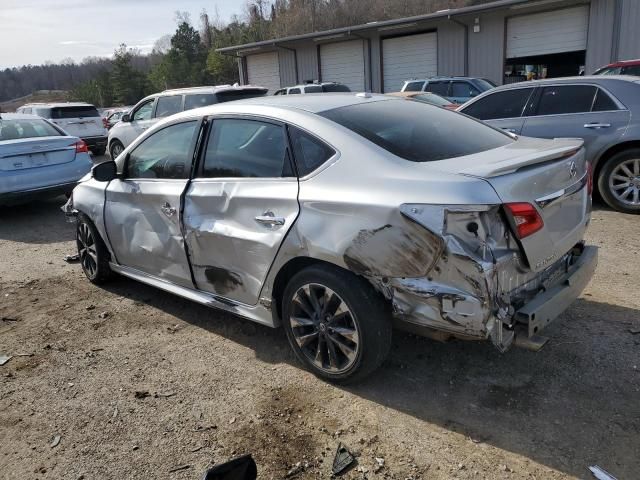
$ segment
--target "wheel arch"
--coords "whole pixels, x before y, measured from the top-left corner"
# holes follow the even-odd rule
[[[599,190],[598,184],[598,180],[601,172],[608,160],[615,155],[623,151],[635,148],[640,148],[640,139],[639,139],[622,142],[612,146],[603,152],[597,160],[594,170],[594,187]]]

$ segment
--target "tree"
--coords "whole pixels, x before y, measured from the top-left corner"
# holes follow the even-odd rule
[[[133,53],[125,44],[121,44],[119,48],[114,52],[113,64],[111,78],[113,86],[113,96],[116,103],[123,105],[130,105],[135,103],[147,94],[148,90],[148,85],[146,76],[140,71],[133,68],[131,64]]]

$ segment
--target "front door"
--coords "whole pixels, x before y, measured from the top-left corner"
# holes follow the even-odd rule
[[[284,126],[273,121],[239,118],[217,118],[212,121],[207,141],[196,176],[189,186],[185,199],[184,214],[184,232],[197,288],[248,305],[256,304],[267,274],[283,240],[298,215],[298,182],[293,170]]]
[[[105,225],[110,243],[115,254],[117,263],[130,267],[179,285],[193,288],[180,225],[181,200],[190,176],[194,147],[199,130],[200,121],[189,121],[170,125],[154,133],[132,150],[125,161],[123,178],[111,181],[106,191]]]
[[[129,145],[147,129],[158,121],[152,117],[155,103],[155,99],[151,99],[136,107],[130,114],[130,120],[127,128],[123,130],[121,134],[123,143],[126,148]]]

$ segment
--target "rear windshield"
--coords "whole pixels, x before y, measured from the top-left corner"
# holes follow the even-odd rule
[[[360,135],[395,155],[414,162],[428,162],[468,155],[500,147],[513,142],[511,137],[480,122],[459,114],[429,104],[413,101],[388,100],[371,102],[328,110],[319,114]]]
[[[451,102],[444,98],[436,94],[428,93],[419,94],[408,98],[412,98],[416,100],[425,102],[434,105],[440,106],[444,106],[451,105]]]
[[[75,118],[96,117],[100,117],[98,110],[92,106],[71,106],[67,107],[55,107],[51,109],[51,119],[68,119]]]
[[[350,92],[351,90],[346,85],[338,84],[330,84],[326,85],[323,85],[322,88],[324,92]]]
[[[491,81],[487,79],[475,79],[475,84],[482,89],[485,89],[482,91],[485,91],[496,87],[496,84]]]
[[[0,141],[7,140],[12,140],[29,138],[55,136],[62,136],[62,133],[45,121],[36,119],[14,120],[5,120],[0,120]]]
[[[250,98],[265,96],[267,92],[261,89],[244,89],[242,90],[235,90],[223,91],[216,93],[217,98],[218,102],[225,102]]]

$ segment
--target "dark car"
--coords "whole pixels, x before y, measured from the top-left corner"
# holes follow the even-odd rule
[[[545,138],[574,137],[583,138],[598,192],[607,204],[618,211],[640,214],[640,77],[603,75],[601,76],[573,77],[525,82],[501,86],[469,101],[458,110],[511,133],[524,136]]]

